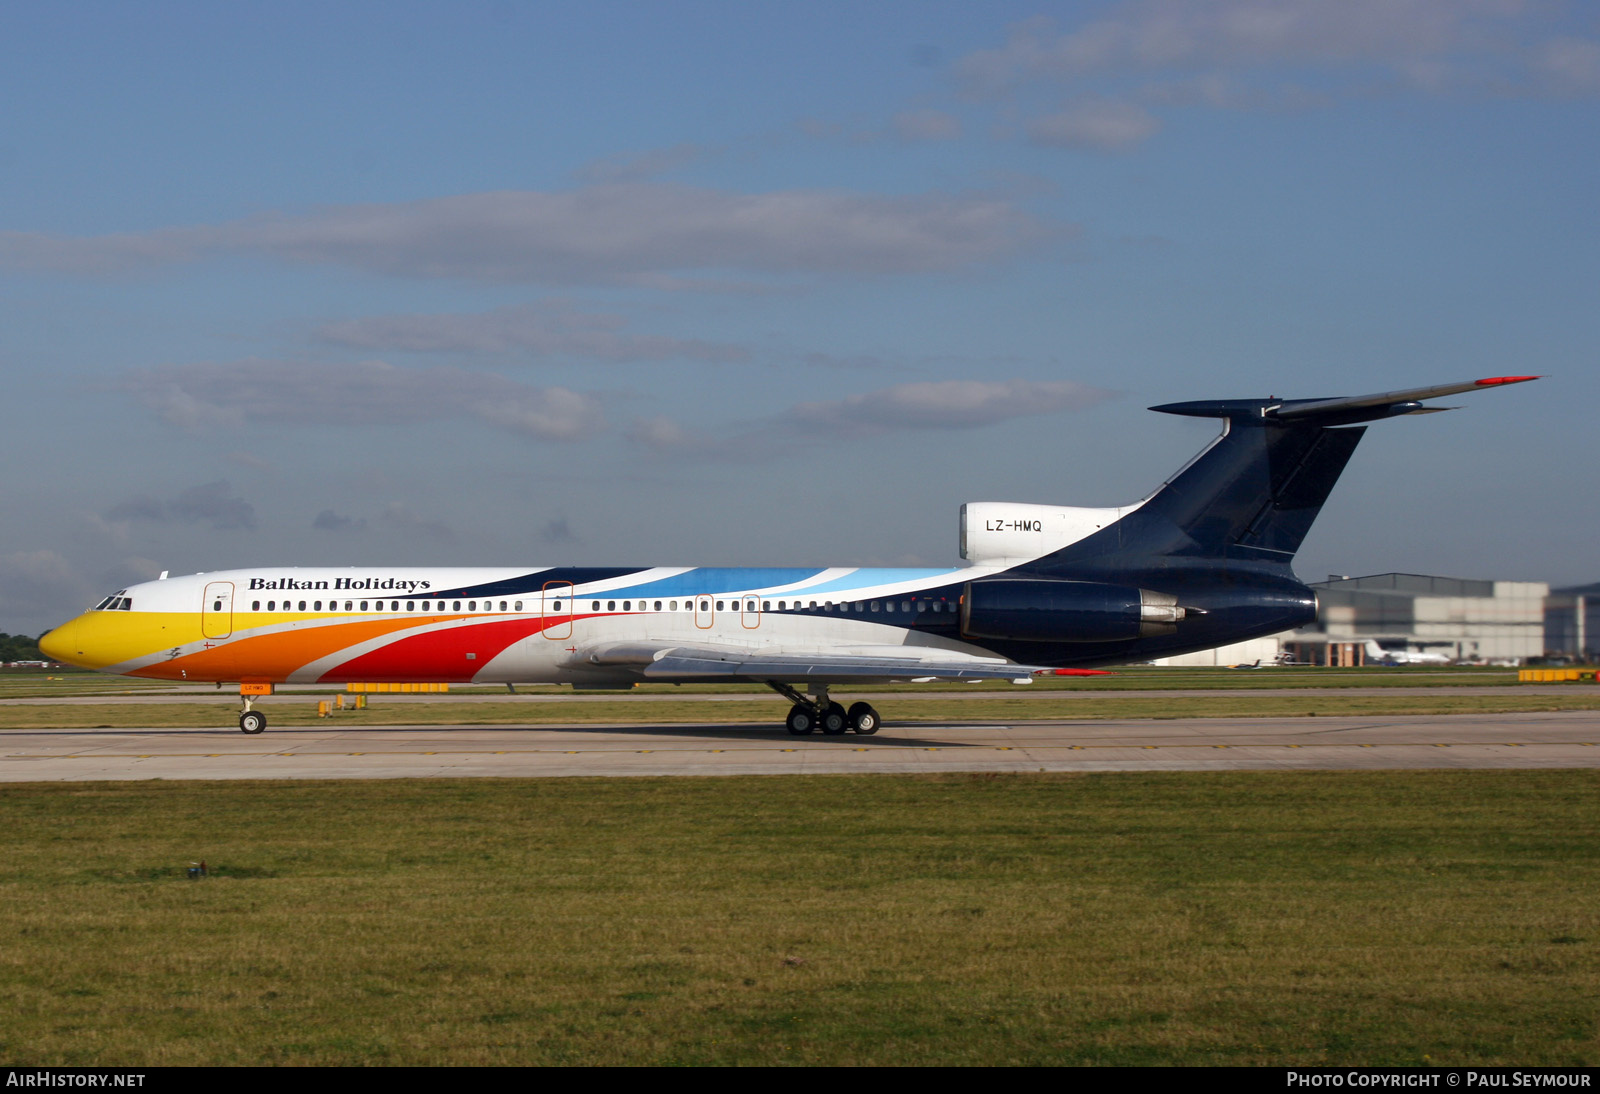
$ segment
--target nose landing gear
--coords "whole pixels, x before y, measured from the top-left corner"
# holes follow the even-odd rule
[[[240,694],[244,707],[239,717],[239,729],[248,736],[263,733],[267,726],[267,719],[264,713],[253,709],[253,704],[256,698],[271,695],[274,688],[273,684],[240,683]]]

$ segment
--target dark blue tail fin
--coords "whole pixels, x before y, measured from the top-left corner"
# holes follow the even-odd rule
[[[1287,569],[1366,429],[1357,423],[1447,409],[1422,405],[1422,399],[1518,382],[1537,377],[1508,377],[1367,396],[1286,401],[1275,399],[1207,401],[1170,404],[1150,408],[1159,412],[1224,419],[1224,434],[1130,514],[1095,534],[1027,564],[1021,569],[1045,575],[1083,574],[1085,570],[1126,571],[1169,568],[1189,560],[1244,564],[1251,569]]]

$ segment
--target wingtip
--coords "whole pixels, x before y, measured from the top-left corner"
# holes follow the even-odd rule
[[[1482,387],[1513,384],[1544,378],[1539,375],[1523,375],[1521,376],[1505,376],[1480,379],[1474,382],[1478,386]]]

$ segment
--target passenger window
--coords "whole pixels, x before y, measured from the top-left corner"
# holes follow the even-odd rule
[[[260,611],[261,606],[259,601],[252,601],[252,611]]]
[[[745,609],[748,612],[752,612],[757,611],[757,604],[755,600],[750,600],[746,602]]]
[[[213,604],[212,611],[216,612],[220,612],[222,606],[220,600],[216,600]]]
[[[674,611],[674,612],[678,610],[678,602],[675,600],[669,602],[669,610]]]
[[[520,613],[523,609],[523,605],[521,601],[515,601],[513,606],[513,610]]]
[[[771,610],[771,606],[770,601],[763,601],[761,610],[765,612]]]
[[[344,605],[344,610],[348,612],[354,609],[351,601],[346,601]],[[363,610],[365,606],[363,603]]]
[[[700,601],[699,610],[702,612],[708,612],[710,609],[710,602],[705,600]]]
[[[658,612],[662,611],[662,601],[654,601],[654,611]]]
[[[467,609],[469,611],[477,611],[477,606],[476,601],[469,601]]]
[[[298,610],[304,612],[306,609],[307,602],[301,600],[298,605]]]
[[[632,610],[631,601],[623,601],[623,611],[627,612]]]
[[[271,612],[276,610],[276,602],[269,600],[267,604],[267,611]]]
[[[406,610],[409,612],[414,612],[417,606],[417,602],[413,601],[406,601]]]
[[[723,611],[725,607],[725,602],[720,600],[716,601],[716,607],[717,611]]]
[[[616,609],[616,601],[607,601],[607,612],[614,612]]]
[[[366,601],[362,601],[360,604],[360,611],[365,612],[369,610],[369,603]]]

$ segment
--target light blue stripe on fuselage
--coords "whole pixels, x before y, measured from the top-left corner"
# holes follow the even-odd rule
[[[793,591],[808,595],[853,591],[890,585],[915,584],[921,586],[930,586],[948,584],[951,575],[960,572],[956,569],[860,569],[814,586],[808,586]]]
[[[604,596],[645,598],[720,594],[760,590],[799,583],[825,572],[822,568],[787,569],[783,568],[707,568],[698,568],[644,583],[604,589]],[[601,595],[596,592],[577,595]]]
[[[579,592],[578,596],[595,596],[646,598],[738,593],[761,594],[780,591],[809,596],[912,583],[931,585],[945,584],[957,569],[860,569],[839,573],[837,569],[813,568],[796,569],[774,568],[702,567],[635,585],[622,585],[602,590]],[[825,576],[831,572],[839,575],[830,579]],[[806,584],[820,578],[819,584]]]

